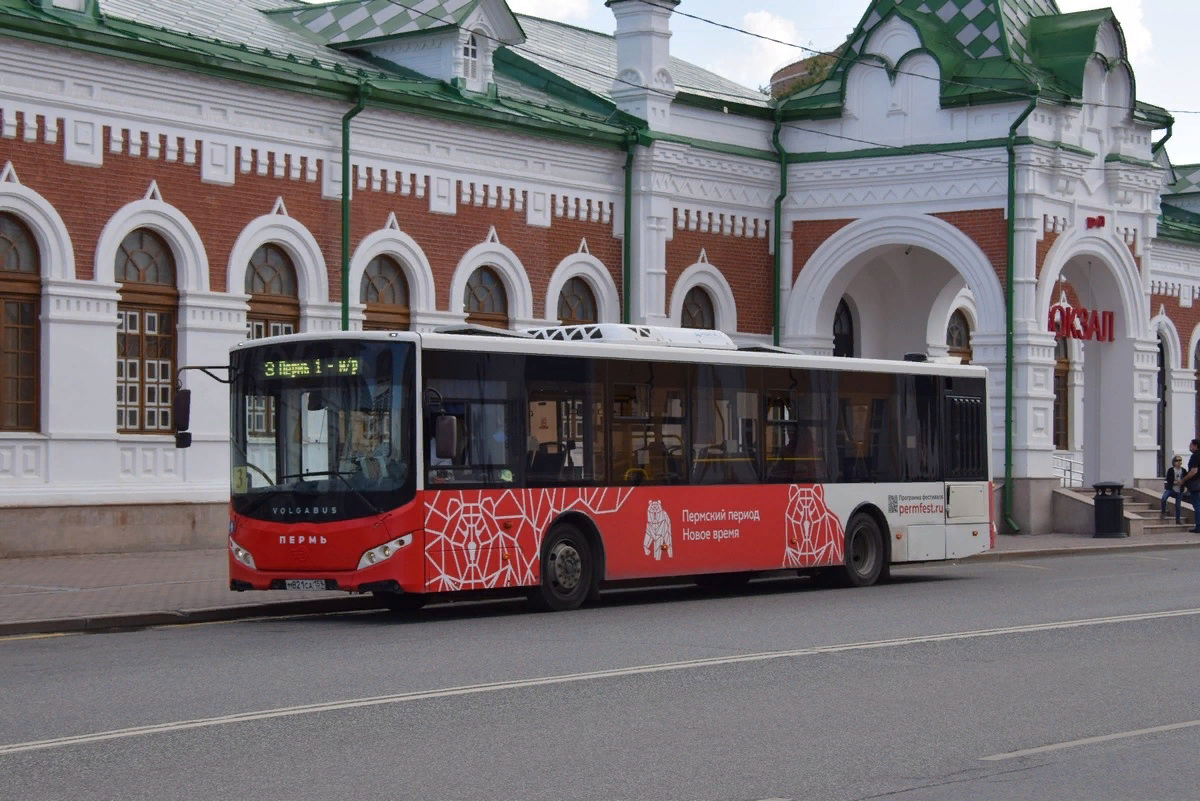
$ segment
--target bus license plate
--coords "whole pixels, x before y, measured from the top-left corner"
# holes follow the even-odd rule
[[[327,585],[325,580],[316,580],[309,579],[305,580],[285,580],[285,590],[327,590]]]

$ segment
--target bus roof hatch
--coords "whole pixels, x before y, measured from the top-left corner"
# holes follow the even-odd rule
[[[622,344],[640,344],[687,348],[703,348],[725,350],[737,350],[736,346],[725,332],[712,330],[618,324],[612,323],[601,323],[525,329],[534,338],[558,341],[597,341]]]

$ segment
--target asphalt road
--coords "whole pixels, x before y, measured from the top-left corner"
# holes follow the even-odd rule
[[[117,633],[0,639],[0,799],[577,799],[1073,799],[1196,799],[1200,790],[1200,552],[1188,550],[904,568],[889,585],[863,590],[817,590],[802,578],[758,582],[741,594],[714,597],[692,587],[612,592],[595,606],[567,614],[533,614],[517,601],[436,606],[409,620],[368,613],[185,626]]]

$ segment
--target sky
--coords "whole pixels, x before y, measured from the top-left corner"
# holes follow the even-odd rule
[[[839,45],[853,30],[868,5],[867,0],[832,2],[825,0],[745,0],[736,4],[723,0],[683,0],[675,10],[800,46],[796,47],[770,42],[712,24],[676,15],[672,16],[671,54],[753,88],[767,85],[772,71],[810,53],[800,47],[827,50]],[[1174,165],[1200,163],[1200,81],[1195,80],[1187,65],[1195,62],[1194,43],[1200,27],[1200,1],[1187,0],[1057,0],[1063,12],[1112,7],[1124,32],[1137,84],[1137,99],[1169,109],[1177,120],[1167,149]],[[611,33],[615,19],[602,0],[507,0],[512,10]]]

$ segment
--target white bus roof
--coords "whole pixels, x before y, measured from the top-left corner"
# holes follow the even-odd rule
[[[819,356],[784,351],[742,350],[691,345],[681,346],[651,342],[632,347],[633,340],[578,339],[535,337],[522,332],[507,332],[497,328],[494,334],[476,329],[458,328],[455,333],[428,333],[373,331],[332,331],[303,333],[240,342],[232,350],[278,343],[344,340],[415,341],[426,349],[585,357],[592,358],[655,360],[707,364],[783,367],[828,370],[862,370],[872,372],[919,375],[952,375],[966,377],[986,377],[987,369],[980,366],[925,362]]]

